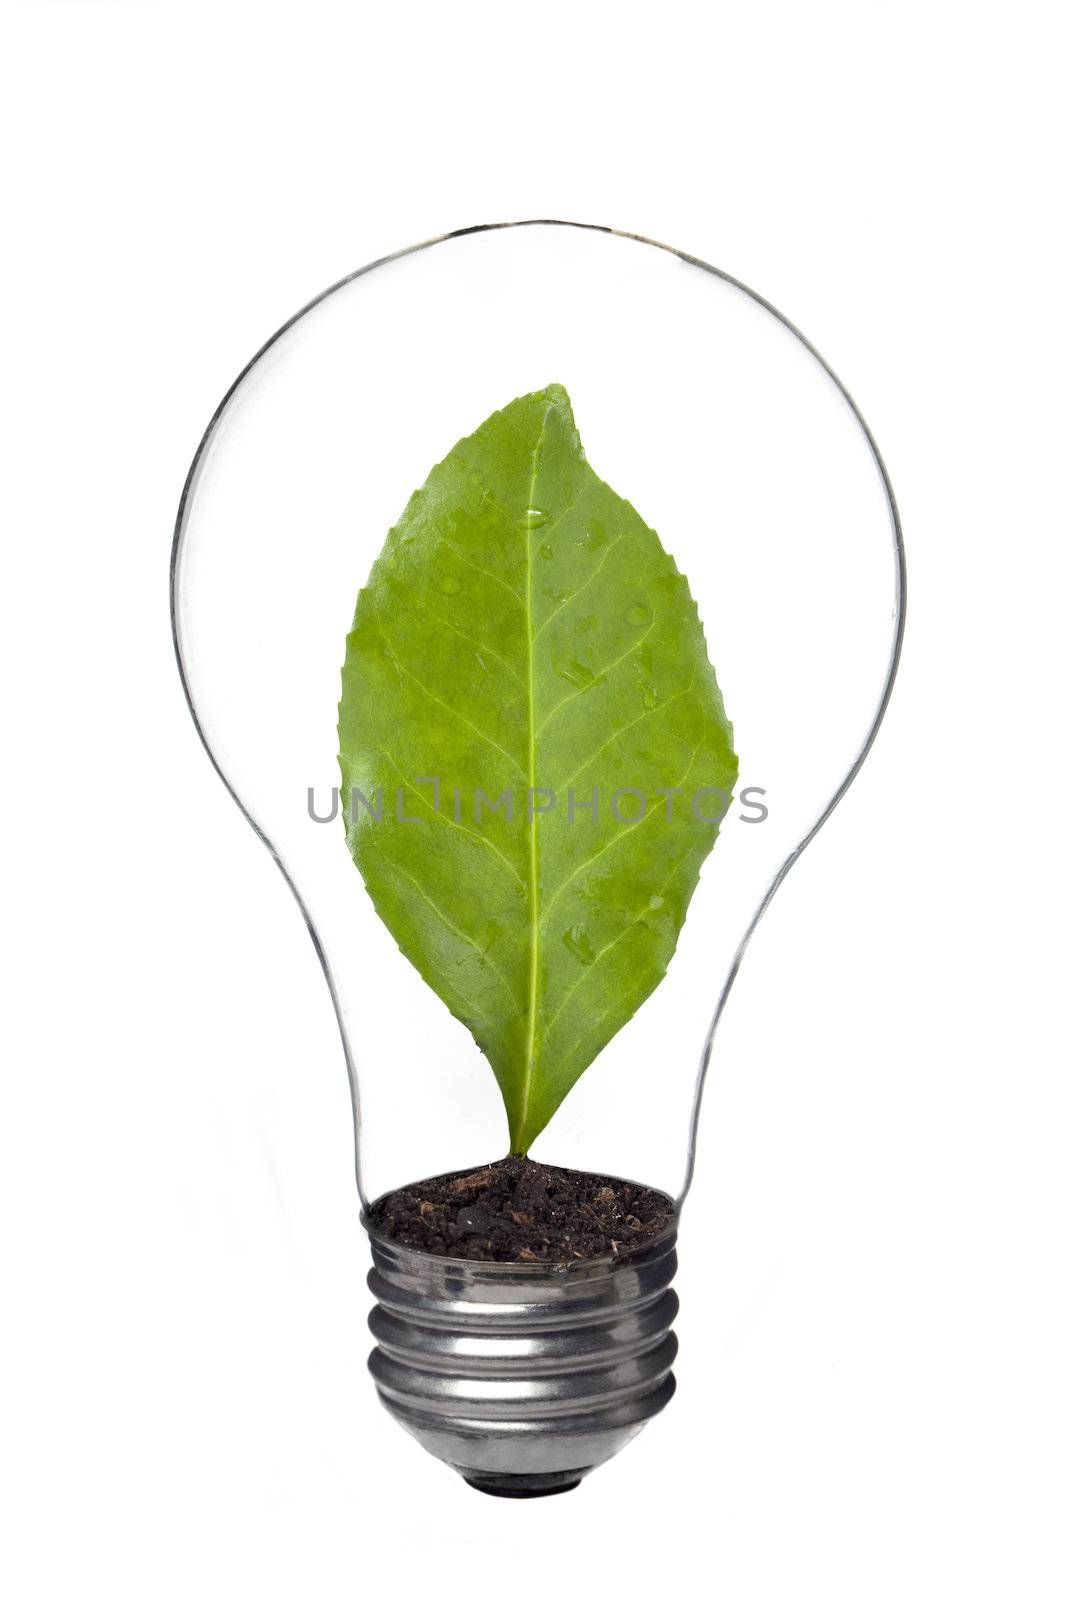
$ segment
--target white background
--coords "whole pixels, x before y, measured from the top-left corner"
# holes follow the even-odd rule
[[[9,1596],[347,1596],[361,1592],[781,1596],[1062,1596],[1067,1590],[1067,1334],[1062,792],[1063,438],[1062,46],[1051,7],[603,4],[240,7],[56,1],[3,7],[4,477],[0,639],[5,697],[3,1054],[0,1117],[0,1584]],[[313,293],[362,262],[442,229],[543,214],[606,222],[666,239],[742,277],[794,318],[840,371],[873,425],[901,502],[913,590],[902,672],[884,731],[858,784],[783,891],[751,950],[722,1027],[682,1246],[679,1399],[621,1457],[567,1497],[524,1505],[485,1500],[419,1451],[379,1408],[365,1372],[366,1246],[356,1219],[347,1092],[331,1011],[312,949],[281,879],[207,766],[185,711],[171,654],[165,593],[171,525],[188,461],[216,401],[260,341]]]

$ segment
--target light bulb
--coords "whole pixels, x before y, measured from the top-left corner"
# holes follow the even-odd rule
[[[336,1010],[353,1097],[357,1186],[364,1209],[383,1192],[428,1175],[477,1168],[508,1150],[502,1098],[473,1037],[408,961],[375,910],[346,849],[338,789],[336,720],[342,660],[357,594],[408,498],[455,442],[512,399],[558,382],[569,391],[589,462],[651,524],[689,582],[733,729],[741,773],[716,844],[704,865],[665,978],[572,1087],[532,1150],[540,1162],[624,1176],[683,1200],[692,1177],[697,1120],[715,1027],[750,936],[786,873],[842,796],[871,746],[891,691],[903,631],[904,565],[899,520],[880,452],[853,401],[811,344],[767,302],[721,271],[649,240],[588,225],[536,222],[460,231],[371,264],[326,290],[282,327],[244,369],[214,414],[190,470],[178,514],[171,571],[175,649],[193,717],[217,771],[285,874],[310,928]],[[565,1488],[618,1449],[671,1395],[674,1230],[638,1252],[561,1267],[434,1258],[374,1236],[374,1372],[387,1407],[428,1447],[480,1487],[516,1495]],[[434,795],[469,826],[470,795]],[[663,784],[691,803],[678,774],[664,769]]]

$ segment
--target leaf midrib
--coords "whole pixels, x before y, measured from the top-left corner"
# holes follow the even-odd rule
[[[528,848],[530,947],[528,974],[528,1017],[526,1047],[521,1090],[521,1112],[512,1135],[513,1153],[521,1149],[528,1116],[531,1086],[537,1049],[537,1002],[540,968],[540,936],[538,813],[533,808],[533,795],[537,787],[536,739],[534,685],[534,658],[532,538],[534,531],[528,512],[537,507],[537,488],[547,423],[554,406],[546,405],[538,438],[532,454],[530,477],[524,519],[526,526],[526,566],[525,611],[527,646],[527,717],[528,739],[527,764]]]

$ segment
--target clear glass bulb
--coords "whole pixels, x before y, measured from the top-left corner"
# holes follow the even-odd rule
[[[357,594],[406,500],[454,443],[515,396],[558,382],[569,391],[587,455],[598,474],[638,509],[691,583],[733,730],[741,769],[735,799],[703,871],[666,978],[580,1079],[532,1150],[543,1162],[630,1177],[683,1198],[691,1179],[697,1116],[716,1024],[749,938],[784,876],[850,784],[876,733],[893,683],[903,623],[904,557],[892,491],[872,436],[846,390],[806,339],[764,300],[720,271],[649,240],[584,225],[538,222],[463,231],[377,261],[327,290],[277,332],[242,372],[213,417],[189,473],[177,520],[171,576],[175,645],[193,717],[217,770],[287,878],[315,940],[340,1025],[355,1111],[357,1179],[362,1202],[425,1175],[476,1166],[507,1153],[507,1118],[491,1070],[472,1038],[403,956],[366,895],[334,807],[340,669]]]

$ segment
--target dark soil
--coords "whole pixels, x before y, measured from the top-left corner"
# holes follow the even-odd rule
[[[544,1165],[525,1157],[510,1157],[478,1169],[424,1179],[383,1196],[369,1208],[368,1220],[375,1231],[400,1244],[433,1254],[480,1261],[568,1263],[606,1254],[619,1255],[658,1236],[674,1217],[674,1202],[657,1190],[611,1177]]]

